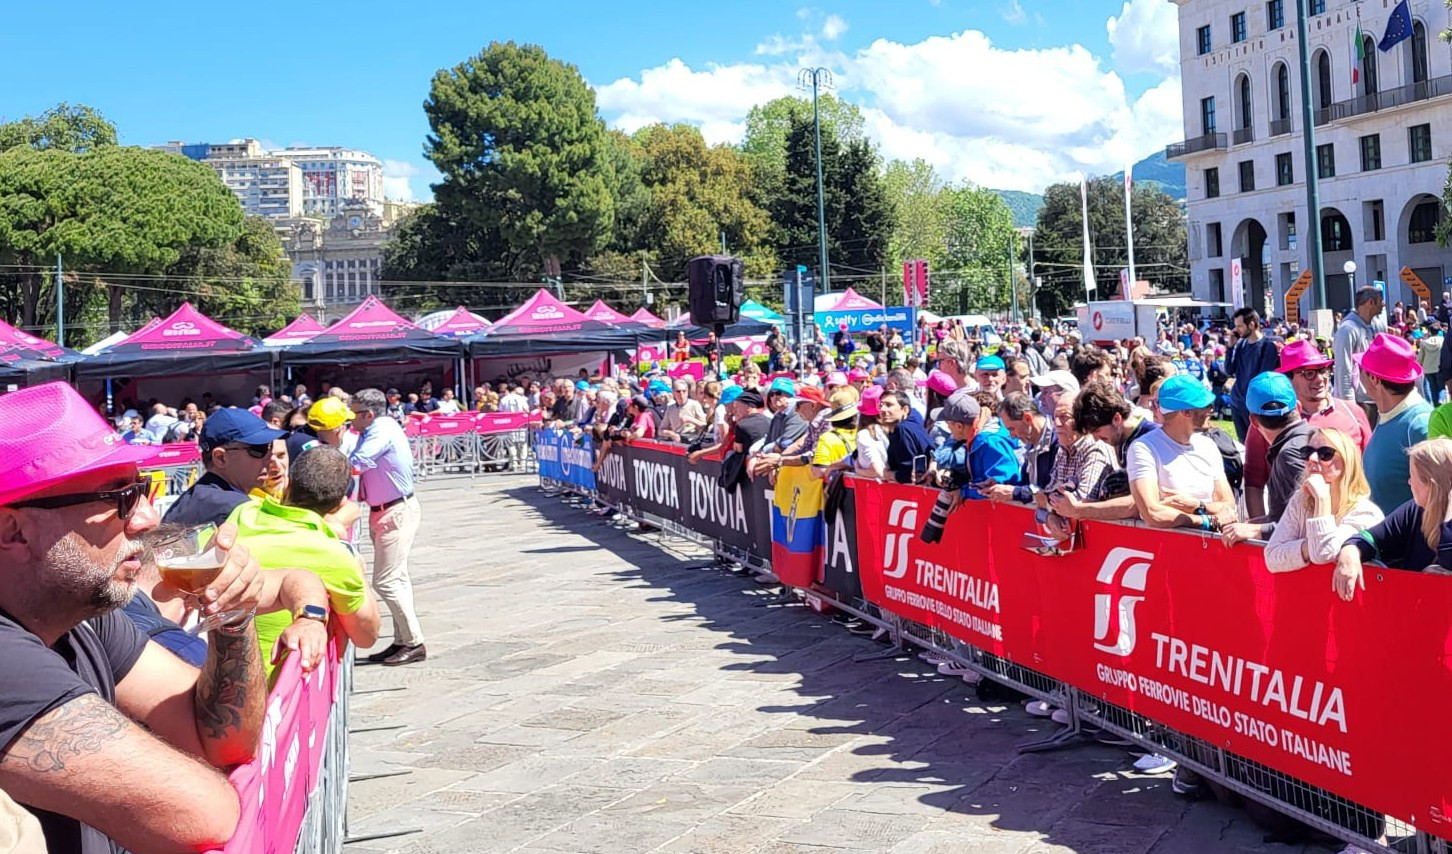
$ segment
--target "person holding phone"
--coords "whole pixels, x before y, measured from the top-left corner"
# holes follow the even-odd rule
[[[910,418],[911,402],[904,391],[885,391],[878,403],[878,423],[888,434],[887,471],[897,483],[922,483],[926,478],[928,469],[914,464],[915,458],[921,457],[925,459],[931,452],[932,444],[927,432],[918,420]]]

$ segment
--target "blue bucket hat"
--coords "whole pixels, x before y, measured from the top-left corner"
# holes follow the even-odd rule
[[[1211,406],[1214,400],[1213,393],[1193,377],[1187,374],[1178,374],[1164,380],[1159,389],[1158,402],[1161,412],[1175,412],[1205,408]]]
[[[736,385],[731,385],[722,390],[720,401],[721,404],[729,404],[735,401],[743,392],[743,388]]]
[[[578,391],[585,391],[590,388],[589,384],[586,380],[578,380],[575,384],[575,389]]]
[[[796,396],[796,385],[791,379],[784,377],[778,377],[770,384],[767,394],[778,393],[794,397]]]
[[[657,379],[651,381],[647,387],[648,394],[653,397],[658,394],[668,394],[672,391],[669,384],[662,380]]]
[[[1276,372],[1264,372],[1253,379],[1248,387],[1246,400],[1249,415],[1278,416],[1289,414],[1296,407],[1297,401],[1291,381],[1283,374]]]

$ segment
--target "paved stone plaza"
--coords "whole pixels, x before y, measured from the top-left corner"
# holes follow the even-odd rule
[[[348,851],[466,854],[470,852],[760,852],[878,851],[899,854],[1076,851],[1108,854],[1302,851],[1263,842],[1263,833],[1241,813],[1212,803],[1189,804],[1169,794],[1169,776],[1138,776],[1126,751],[1095,745],[1049,754],[1019,755],[1014,747],[1057,729],[1013,706],[980,706],[965,685],[915,660],[856,663],[854,657],[881,649],[800,608],[767,607],[764,592],[749,581],[701,567],[703,553],[673,541],[624,533],[540,493],[531,477],[430,480],[419,492],[425,513],[412,567],[430,657],[425,663],[396,668],[358,667],[351,740],[353,776],[409,771],[352,784],[349,833],[359,836],[420,827],[421,833],[356,843]]]

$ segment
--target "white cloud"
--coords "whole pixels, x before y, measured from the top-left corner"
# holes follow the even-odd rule
[[[1109,18],[1106,23],[1115,68],[1125,74],[1143,73],[1179,76],[1179,50],[1178,5],[1160,0],[1126,0],[1118,16]]]
[[[416,165],[406,161],[386,159],[382,161],[384,194],[386,198],[401,201],[415,201],[417,197],[410,180],[422,176],[422,170]]]
[[[711,142],[739,141],[749,108],[783,95],[797,94],[796,75],[800,67],[820,65],[832,69],[840,95],[862,107],[867,131],[887,159],[923,157],[950,180],[968,180],[993,188],[1035,190],[1082,173],[1109,175],[1182,135],[1179,79],[1172,75],[1138,96],[1129,93],[1121,76],[1159,54],[1143,51],[1153,41],[1128,37],[1150,3],[1173,7],[1162,0],[1131,0],[1109,27],[1118,33],[1115,68],[1080,45],[1018,50],[997,48],[985,34],[970,30],[907,44],[880,39],[850,54],[825,50],[810,34],[794,41],[778,36],[757,49],[761,61],[693,69],[678,59],[599,88],[598,103],[611,124],[629,132],[656,121],[696,123]]]
[[[821,28],[821,34],[822,38],[828,41],[833,41],[837,39],[846,32],[849,28],[847,21],[837,14],[829,14],[825,19]]]
[[[1014,26],[1019,26],[1028,23],[1028,16],[1019,0],[1010,0],[1009,5],[1004,9],[1000,13],[1004,21]]]

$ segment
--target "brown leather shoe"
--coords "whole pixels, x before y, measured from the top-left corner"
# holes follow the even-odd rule
[[[361,660],[368,663],[380,664],[404,648],[403,644],[391,643],[381,651],[366,656]]]
[[[422,643],[410,646],[401,646],[396,652],[381,661],[384,666],[396,666],[425,660],[427,656],[426,648]]]

